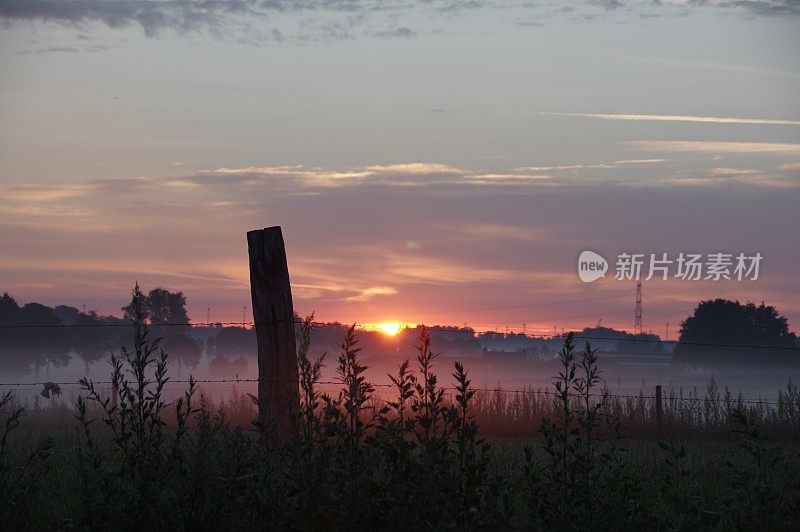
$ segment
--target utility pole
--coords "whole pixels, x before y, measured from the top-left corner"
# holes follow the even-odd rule
[[[209,326],[210,324],[210,315],[211,309],[210,305],[207,309],[207,314],[206,325]]]
[[[246,310],[247,306],[243,306],[242,323],[242,327],[245,328],[246,316]]]
[[[666,332],[665,341],[669,342],[669,330],[670,322],[667,322],[666,325]]]

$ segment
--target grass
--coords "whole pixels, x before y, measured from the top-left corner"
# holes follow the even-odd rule
[[[317,387],[324,358],[313,362],[307,356],[312,319],[302,326],[298,356],[299,410],[292,413],[298,435],[294,441],[280,441],[268,420],[258,418],[253,403],[239,394],[222,405],[211,405],[191,386],[173,405],[164,400],[168,358],[138,315],[132,349],[112,361],[113,396],[105,397],[87,380],[74,409],[60,409],[59,414],[75,416],[71,428],[27,430],[20,424],[24,413],[8,394],[0,402],[0,521],[5,529],[105,529],[202,530],[246,529],[311,530],[371,529],[384,530],[630,530],[790,530],[800,528],[800,447],[791,429],[797,421],[792,396],[776,411],[719,400],[698,402],[677,427],[692,427],[691,439],[628,438],[626,422],[648,423],[653,408],[646,398],[617,402],[606,393],[590,345],[579,351],[568,336],[560,354],[561,368],[554,381],[554,394],[478,394],[461,364],[442,369],[427,332],[422,330],[414,363],[406,362],[390,377],[394,394],[384,401],[375,399],[374,386],[366,379],[354,328],[347,332],[335,362],[341,389],[337,394],[322,394]],[[498,417],[538,429],[536,436],[483,438],[481,424],[498,424]],[[447,394],[437,372],[448,371],[456,389]],[[134,291],[134,315],[140,293]],[[666,410],[679,420],[680,410]],[[708,398],[718,394],[710,385]]]
[[[36,529],[43,528],[60,529],[66,517],[81,527],[77,517],[83,512],[83,496],[80,488],[82,481],[79,470],[77,456],[82,444],[74,434],[62,432],[54,437],[48,461],[50,472],[38,482],[32,505],[36,504],[36,514],[27,525],[23,522],[19,528]],[[686,484],[687,495],[709,501],[722,501],[730,491],[734,481],[733,472],[725,463],[732,458],[743,468],[748,462],[738,442],[690,439],[677,442],[686,449],[687,467],[692,473],[692,481]],[[671,473],[657,442],[648,440],[626,441],[629,466],[642,478],[640,498],[645,501],[659,501],[664,478]],[[498,438],[490,440],[491,454],[488,471],[508,481],[508,489],[515,495],[524,492],[524,447],[531,445],[528,438]],[[16,435],[12,444],[15,449],[15,463],[21,456],[23,450],[39,439],[39,434],[21,433]],[[524,514],[522,499],[518,497],[513,521],[515,529],[532,529]],[[797,458],[800,447],[794,444],[787,444],[787,454],[795,456],[792,469],[796,472],[800,466]],[[540,447],[534,454],[537,464],[546,464],[547,455]],[[230,520],[230,527],[218,522],[221,528],[230,528],[241,522],[241,515]],[[780,529],[790,530],[794,527],[789,520]],[[249,528],[260,528],[257,524]]]

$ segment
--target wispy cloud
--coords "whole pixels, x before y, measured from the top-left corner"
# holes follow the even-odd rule
[[[90,188],[88,185],[77,184],[73,185],[38,185],[10,184],[0,187],[0,201],[7,200],[11,200],[17,202],[24,202],[37,203],[48,202],[85,195],[89,192]]]
[[[706,71],[715,71],[728,73],[748,75],[767,76],[792,79],[800,79],[800,73],[791,71],[766,68],[758,66],[740,65],[698,60],[686,59],[652,58],[630,56],[624,55],[625,59],[646,63],[654,63],[666,66]]]
[[[497,185],[520,184],[549,181],[553,176],[528,173],[521,169],[505,173],[487,173],[457,168],[446,164],[413,162],[407,163],[380,165],[370,165],[354,169],[338,170],[317,167],[291,166],[220,168],[213,170],[205,170],[167,178],[163,182],[178,186],[182,184],[210,185],[216,183],[235,183],[241,185],[255,185],[269,183],[276,185],[294,183],[308,187],[332,188],[371,185],[413,187],[453,184],[478,185]],[[140,186],[142,182],[136,181],[134,186]]]
[[[800,154],[800,144],[784,143],[744,142],[700,141],[648,141],[631,141],[627,143],[643,151],[654,152],[700,152],[726,154],[746,153],[751,154]]]
[[[394,288],[382,286],[374,286],[361,290],[359,294],[345,298],[344,300],[350,302],[363,302],[378,296],[389,296],[394,295],[398,292]]]
[[[616,168],[623,165],[634,165],[655,164],[665,162],[667,159],[656,158],[652,159],[641,159],[619,160],[608,163],[594,163],[567,165],[551,166],[528,166],[515,168],[516,171],[532,171],[536,172],[545,171],[573,170],[594,169],[609,169]]]
[[[698,249],[756,247],[768,257],[791,252],[790,261],[775,262],[770,274],[790,277],[797,252],[784,244],[791,240],[796,218],[790,181],[800,182],[796,169],[779,167],[800,157],[777,163],[740,162],[659,177],[660,189],[629,186],[619,180],[545,179],[522,180],[517,190],[506,182],[475,184],[472,179],[491,181],[480,170],[459,169],[464,173],[410,174],[433,162],[381,165],[394,169],[378,171],[373,164],[347,169],[286,166],[212,170],[202,176],[190,172],[173,176],[84,182],[81,189],[18,186],[10,197],[5,184],[0,190],[0,232],[4,235],[0,274],[13,294],[33,299],[39,287],[51,297],[87,297],[90,305],[103,299],[115,313],[135,279],[146,286],[163,285],[186,292],[197,316],[205,316],[206,303],[213,300],[215,309],[228,305],[234,318],[249,299],[245,231],[277,223],[284,227],[298,312],[316,310],[321,320],[372,321],[378,311],[421,322],[440,316],[453,320],[453,309],[476,309],[457,313],[465,319],[528,319],[553,317],[551,304],[536,312],[527,310],[545,295],[578,293],[584,289],[574,274],[574,257],[579,249],[646,249],[654,243],[667,249],[690,245]],[[686,297],[686,314],[700,296],[696,286],[675,285],[670,296]],[[343,178],[344,188],[323,188],[309,183],[366,173],[369,177]],[[758,287],[759,294],[781,304],[790,300],[782,291]],[[594,307],[587,320],[620,310],[616,303]],[[543,188],[560,182],[584,183],[568,190]],[[485,308],[487,300],[513,307],[505,311]],[[418,188],[393,188],[393,180],[414,182]],[[166,186],[179,179],[190,179],[199,186]],[[684,205],[693,216],[675,216],[676,204]],[[629,219],[651,219],[654,224],[631,224]],[[717,188],[730,193],[722,206]],[[741,287],[729,285],[730,293],[741,294]],[[771,277],[776,286],[786,286],[779,278]],[[575,307],[563,310],[565,316],[576,313]],[[496,173],[504,179],[519,172]]]
[[[759,118],[718,117],[712,116],[680,115],[625,114],[574,113],[561,113],[553,112],[540,114],[545,115],[599,119],[604,120],[627,121],[653,121],[676,122],[688,122],[724,124],[779,125],[800,126],[800,120],[769,119]]]
[[[696,186],[708,188],[714,187],[737,186],[765,188],[794,189],[800,187],[800,181],[789,176],[777,175],[768,175],[757,170],[751,169],[723,168],[716,168],[708,171],[704,175],[696,176],[682,176],[670,178],[661,183],[668,185]]]
[[[41,48],[29,49],[18,51],[16,55],[23,55],[38,54],[36,55],[55,53],[64,53],[71,54],[83,52],[90,53],[102,52],[114,48],[109,45],[88,45],[79,47],[71,46],[56,46]]]
[[[512,241],[528,243],[540,243],[553,241],[553,234],[534,228],[514,225],[494,223],[459,223],[457,224],[446,224],[441,228],[464,242],[475,242],[480,240],[495,241]]]
[[[374,37],[391,39],[394,38],[408,38],[416,36],[417,32],[407,27],[403,26],[404,27],[393,28],[395,29],[377,31],[373,32],[369,32],[369,35]]]
[[[753,14],[768,16],[791,16],[800,15],[800,4],[795,0],[655,0],[655,4],[693,8],[702,7],[744,10]]]
[[[371,172],[380,173],[378,172],[409,174],[410,175],[433,174],[463,174],[465,171],[448,165],[435,163],[402,163],[404,164],[378,165],[367,166],[365,170]]]

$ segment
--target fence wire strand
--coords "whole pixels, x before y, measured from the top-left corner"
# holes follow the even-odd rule
[[[560,392],[529,388],[505,388],[501,387],[494,388],[468,388],[472,391],[487,393],[497,393],[506,395],[519,394],[532,394],[554,396],[559,396]],[[30,387],[43,386],[47,384],[53,384],[61,386],[81,386],[81,381],[42,381],[40,382],[10,382],[0,383],[0,387]],[[234,378],[232,379],[191,379],[195,384],[219,384],[258,383],[260,379],[256,378]],[[699,402],[725,402],[724,398],[677,397],[663,394],[662,401]],[[590,397],[599,398],[603,397],[623,399],[650,400],[656,400],[656,395],[609,394],[590,394]],[[754,404],[776,406],[781,403],[775,401],[768,401],[764,399],[746,399],[730,398],[731,403]],[[329,385],[343,386],[343,382],[335,381],[317,381],[316,385],[331,386]],[[370,383],[374,388],[395,388],[396,384],[384,383]],[[176,380],[168,379],[165,383],[172,384],[188,384],[191,380],[185,379]],[[88,382],[97,385],[111,385],[113,381],[100,381],[88,380]],[[446,391],[457,391],[456,387],[449,386],[440,388]],[[234,391],[236,388],[230,388],[216,391]]]

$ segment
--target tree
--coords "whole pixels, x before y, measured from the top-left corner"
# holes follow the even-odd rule
[[[174,293],[161,287],[152,288],[146,295],[139,289],[138,283],[133,291],[133,299],[141,299],[141,308],[153,334],[163,339],[163,347],[170,355],[170,360],[178,363],[179,367],[184,364],[194,367],[199,363],[201,352],[201,344],[189,334],[190,322],[186,308],[186,296],[180,291]],[[125,318],[130,321],[134,316],[133,300],[128,306],[122,308],[125,314]]]
[[[166,323],[175,324],[189,324],[188,314],[186,310],[186,297],[181,291],[175,292],[171,292],[161,287],[157,287],[150,290],[147,295],[143,295],[139,290],[134,291],[142,298],[142,309],[146,318],[152,326]],[[132,320],[132,303],[127,306],[122,308],[125,314],[125,320]]]
[[[664,354],[664,345],[658,335],[650,333],[629,334],[627,333],[617,342],[616,351],[623,353],[629,353]]]
[[[0,362],[10,369],[22,370],[51,363],[58,366],[68,364],[69,354],[71,341],[67,330],[61,327],[63,323],[52,308],[36,303],[29,303],[20,307],[10,294],[4,293],[0,300],[0,322],[11,327],[0,330]]]
[[[681,323],[680,337],[674,352],[677,357],[690,360],[730,362],[731,361],[782,361],[787,360],[800,361],[800,351],[795,333],[790,332],[787,318],[780,315],[774,306],[766,306],[763,302],[758,306],[751,302],[743,305],[736,301],[721,299],[703,301],[696,307],[693,314]]]

